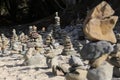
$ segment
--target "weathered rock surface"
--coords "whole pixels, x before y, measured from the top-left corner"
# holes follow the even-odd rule
[[[113,31],[113,27],[114,28],[116,23],[118,19],[118,17],[116,16],[112,16],[114,13],[114,11],[107,2],[104,1],[101,3],[93,9],[92,9],[86,18],[85,22],[84,23],[84,32],[88,39],[92,40],[93,41],[100,40],[104,40],[109,41],[113,43],[116,43],[117,41],[115,35]]]
[[[88,80],[111,80],[112,78],[113,70],[113,66],[107,62],[104,62],[102,65],[97,68],[91,69],[88,71],[88,75],[87,76]]]
[[[81,55],[83,59],[88,59],[89,60],[96,59],[102,55],[105,54],[109,54],[113,51],[113,47],[109,42],[105,41],[100,41],[96,42],[91,42],[85,45],[81,51]]]
[[[108,54],[105,54],[100,57],[90,62],[91,67],[97,68],[97,67],[101,66],[102,63],[108,58]]]
[[[83,60],[79,58],[81,57],[79,56],[72,55],[70,61],[69,59],[69,64],[72,66],[83,66],[85,64],[81,61]]]
[[[46,65],[46,57],[43,55],[36,53],[38,54],[36,54],[28,59],[26,62],[27,65],[30,66],[34,66],[45,67]]]

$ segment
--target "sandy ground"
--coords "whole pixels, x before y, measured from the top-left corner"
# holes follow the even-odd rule
[[[21,58],[23,56],[16,54],[13,55],[5,56],[0,57],[0,80],[64,80],[66,79],[62,76],[55,76],[52,74],[52,70],[47,68],[48,67],[39,67],[27,66],[23,66],[21,65],[23,61]]]
[[[48,69],[47,66],[41,67],[27,66],[23,66],[21,65],[23,61],[22,57],[23,56],[18,54],[14,54],[12,55],[7,56],[3,56],[1,57],[0,55],[0,80],[65,80],[64,76],[60,75],[62,76],[54,76],[52,72],[52,69]],[[120,80],[120,78],[113,78],[115,79],[111,79],[114,80]]]

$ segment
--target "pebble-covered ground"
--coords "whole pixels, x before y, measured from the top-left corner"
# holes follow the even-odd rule
[[[23,66],[21,65],[23,61],[22,58],[22,56],[17,54],[13,54],[15,55],[4,56],[0,57],[0,80],[64,80],[66,79],[62,76],[57,76],[55,77],[52,73],[52,69],[48,69],[47,67],[41,67],[43,68],[38,67],[28,66]]]

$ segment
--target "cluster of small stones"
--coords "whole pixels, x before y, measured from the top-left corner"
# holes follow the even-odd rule
[[[60,21],[60,17],[58,16],[58,12],[56,12],[55,20],[55,24],[50,24],[52,25],[48,26],[47,30],[44,28],[40,31],[38,33],[37,28],[35,25],[31,26],[29,26],[29,32],[28,34],[24,34],[23,32],[19,35],[18,36],[15,29],[12,30],[13,34],[11,38],[7,38],[4,34],[1,34],[0,39],[0,55],[2,59],[6,56],[11,56],[11,54],[13,58],[17,56],[18,61],[19,59],[23,60],[20,63],[19,67],[18,68],[17,66],[16,73],[20,66],[31,66],[31,73],[28,75],[34,75],[35,70],[39,71],[39,70],[43,71],[40,68],[48,67],[48,69],[52,69],[51,73],[55,76],[62,75],[64,75],[66,80],[120,80],[120,45],[119,41],[120,37],[119,33],[115,34],[114,35],[113,29],[115,25],[117,20],[117,16],[112,16],[114,12],[114,11],[109,5],[109,4],[104,1],[101,3],[90,12],[85,20],[84,25],[80,24],[80,23],[79,19],[77,19],[75,24],[72,23],[71,25],[65,27],[65,29],[61,29]],[[25,80],[29,79],[36,80],[41,80],[40,76],[39,78],[40,73],[38,71],[37,77],[35,74],[36,79],[32,79],[32,77],[30,76],[26,78],[28,79],[16,79],[19,80]],[[22,72],[21,73],[26,73],[26,74],[20,76],[24,76],[23,77],[27,74],[24,69],[20,71]],[[7,69],[1,62],[0,65],[4,66],[4,71],[6,71],[5,69]],[[12,71],[11,76],[15,71]],[[10,79],[2,79],[5,80],[12,80]],[[20,74],[19,76],[18,74],[17,78],[19,78]],[[10,66],[8,65],[8,67],[12,67]],[[1,75],[0,78],[1,80]]]

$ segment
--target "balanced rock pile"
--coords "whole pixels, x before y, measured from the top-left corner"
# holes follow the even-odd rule
[[[79,23],[79,19],[78,18],[75,24],[68,25],[65,29],[61,29],[60,20],[60,16],[59,18],[58,13],[56,13],[55,20],[55,24],[51,25],[51,27],[47,28],[47,32],[45,28],[44,27],[42,31],[37,31],[37,27],[33,25],[29,27],[29,31],[28,34],[24,34],[23,32],[19,35],[18,36],[15,29],[13,29],[13,33],[12,38],[8,38],[3,34],[1,34],[0,39],[0,57],[4,57],[8,56],[13,57],[20,60],[21,62],[22,67],[25,66],[33,67],[37,70],[34,70],[35,74],[37,73],[40,67],[45,68],[47,71],[46,67],[53,70],[49,70],[53,73],[45,73],[51,76],[51,74],[57,76],[64,75],[66,80],[117,80],[115,79],[120,80],[120,44],[117,40],[113,30],[117,21],[118,17],[116,16],[112,16],[114,15],[114,11],[111,7],[107,2],[103,1],[89,12],[85,20],[83,25]],[[44,72],[40,72],[40,74],[37,74],[40,78],[40,75]],[[34,80],[42,80],[41,78],[37,79],[31,79]],[[0,65],[0,70],[2,66],[9,67],[5,65],[1,66]],[[14,68],[12,67],[10,66],[10,68]],[[0,62],[5,63],[1,61],[0,61]],[[17,80],[19,79],[14,79]],[[43,79],[46,80],[48,79]],[[49,79],[52,80],[54,79]],[[0,78],[1,79],[1,75]]]
[[[70,67],[67,69],[63,66],[60,65],[56,67],[56,69],[63,72],[65,76],[66,80],[113,80],[117,79],[120,80],[118,78],[120,74],[120,69],[119,65],[120,61],[119,54],[119,48],[116,44],[117,40],[113,30],[118,19],[118,17],[117,16],[113,16],[114,12],[114,11],[111,7],[107,2],[103,1],[97,6],[89,12],[84,22],[83,29],[84,33],[86,37],[89,41],[89,43],[84,44],[82,49],[80,52],[79,60],[76,55],[72,56],[74,55],[71,56],[70,60],[72,59],[69,64],[70,64]],[[115,48],[116,46],[118,47],[116,48]],[[87,64],[86,62],[87,60]],[[81,63],[82,61],[82,65]],[[114,77],[116,78],[113,78]]]
[[[104,1],[100,3],[100,4],[90,11],[86,18],[85,22],[84,23],[84,32],[88,40],[89,38],[90,42],[91,43],[86,44],[83,48],[81,52],[81,55],[84,60],[89,60],[89,65],[91,66],[89,70],[88,69],[88,74],[87,76],[88,80],[112,80],[113,70],[113,65],[108,62],[110,54],[114,51],[113,46],[113,44],[117,42],[115,35],[113,31],[113,27],[114,28],[116,23],[118,19],[118,17],[117,16],[113,16],[114,12],[114,11],[107,2]]]

